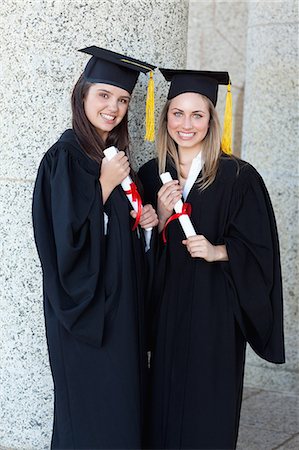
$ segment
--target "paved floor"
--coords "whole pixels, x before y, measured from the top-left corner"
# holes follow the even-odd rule
[[[299,396],[291,394],[246,387],[244,391],[241,414],[240,429],[237,450],[299,450]],[[0,446],[0,450],[42,450],[40,449],[23,449],[25,448],[11,449],[5,448]]]
[[[275,391],[266,391],[248,387],[244,389],[238,444],[237,450],[299,450],[299,396],[285,393],[279,393]]]

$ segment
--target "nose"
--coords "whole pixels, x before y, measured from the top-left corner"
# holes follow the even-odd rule
[[[112,97],[112,98],[109,99],[109,101],[108,108],[110,112],[117,112],[118,108],[118,101],[117,99]]]
[[[183,125],[183,129],[188,130],[192,128],[191,119],[190,117],[186,115],[184,118]]]

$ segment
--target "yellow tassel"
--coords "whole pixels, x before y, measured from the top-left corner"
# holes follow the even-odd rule
[[[221,147],[223,151],[227,154],[232,154],[232,99],[231,88],[231,84],[230,81],[227,87],[226,102],[224,118],[223,132],[222,134]]]
[[[155,138],[155,126],[154,107],[155,109],[154,100],[154,84],[153,73],[151,70],[150,74],[150,78],[148,84],[147,92],[146,107],[146,132],[145,137],[144,139],[150,142],[153,142]]]

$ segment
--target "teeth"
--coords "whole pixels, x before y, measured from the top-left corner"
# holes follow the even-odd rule
[[[105,119],[110,120],[114,120],[115,118],[115,116],[107,115],[109,114],[103,114],[102,112],[101,116]]]
[[[190,137],[194,136],[195,133],[190,133],[178,132],[179,135],[183,137]]]

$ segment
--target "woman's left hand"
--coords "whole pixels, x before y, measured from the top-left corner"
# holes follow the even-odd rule
[[[183,244],[186,245],[187,249],[192,257],[194,258],[198,257],[203,259],[208,262],[223,261],[227,261],[228,257],[225,245],[214,245],[209,242],[203,235],[195,235],[197,236],[192,236],[187,239],[182,241]]]
[[[143,206],[142,211],[140,218],[139,225],[143,228],[149,228],[154,227],[158,225],[158,217],[154,208],[149,204]],[[130,213],[133,218],[135,219],[137,215],[136,211],[132,210]]]

